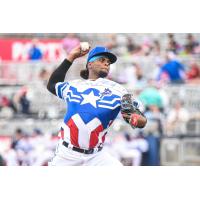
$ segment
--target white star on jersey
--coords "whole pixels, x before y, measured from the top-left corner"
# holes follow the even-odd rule
[[[88,94],[82,94],[80,95],[84,98],[83,101],[82,100],[81,105],[89,103],[90,104],[94,107],[96,108],[97,107],[96,102],[99,98],[99,97],[94,95],[93,91],[92,91]]]

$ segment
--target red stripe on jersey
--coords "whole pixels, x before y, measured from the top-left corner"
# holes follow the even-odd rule
[[[102,132],[104,128],[103,127],[102,125],[99,125],[96,129],[92,131],[90,137],[89,148],[94,148],[97,144],[99,139],[98,139],[100,132]]]
[[[70,138],[71,144],[77,147],[79,147],[78,140],[78,129],[76,125],[73,120],[74,119],[70,119],[67,123],[66,125],[69,127],[70,131]]]
[[[102,143],[104,143],[106,134],[107,134],[107,132],[103,135],[102,139]]]

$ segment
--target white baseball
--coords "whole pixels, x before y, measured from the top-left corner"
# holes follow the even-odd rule
[[[88,50],[89,48],[90,47],[88,42],[81,42],[81,50],[84,51]]]

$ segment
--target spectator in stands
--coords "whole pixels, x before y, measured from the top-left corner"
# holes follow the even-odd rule
[[[139,94],[138,99],[141,100],[144,105],[147,111],[149,108],[149,106],[153,106],[151,105],[157,106],[161,111],[163,107],[163,101],[162,96],[161,96],[159,91],[155,86],[155,84],[153,80],[149,80],[148,83],[148,87],[146,88]]]
[[[159,81],[163,79],[168,79],[170,83],[176,84],[180,83],[184,83],[185,81],[185,69],[182,63],[181,63],[177,60],[176,60],[175,56],[172,52],[168,52],[167,54],[166,52],[166,63],[160,67],[159,73],[157,79]]]
[[[186,134],[186,123],[189,121],[190,117],[189,112],[184,106],[183,102],[182,102],[179,100],[177,100],[174,104],[170,111],[168,112],[167,119],[167,133],[168,135],[181,134]]]
[[[23,137],[19,142],[17,146],[17,148],[18,160],[20,161],[20,165],[25,166],[27,166],[31,165],[31,154],[34,150],[34,149],[32,145],[31,140],[32,138],[30,137],[30,133],[25,133],[23,136]]]
[[[134,43],[133,38],[129,36],[128,38],[127,36],[127,49],[129,54],[135,54],[133,53],[137,50],[137,46],[139,45],[135,44],[135,41]]]
[[[30,103],[31,103],[27,97],[28,88],[25,86],[23,86],[20,90],[15,96],[14,98],[16,103],[19,104],[20,110],[22,114],[31,114],[30,109]]]
[[[163,110],[159,108],[156,104],[152,103],[153,104],[148,105],[148,108],[146,112],[144,113],[147,115],[148,121],[149,122],[145,131],[156,136],[162,136],[164,133],[164,127],[165,121],[165,117],[163,112],[160,112]]]
[[[14,135],[12,139],[11,140],[10,150],[9,148],[4,154],[4,158],[6,162],[6,165],[11,166],[17,166],[21,165],[21,162],[20,157],[22,157],[19,151],[18,151],[20,144],[20,143],[22,140],[24,136],[24,133],[21,128],[17,128],[14,133]]]
[[[62,44],[64,51],[65,49],[66,54],[67,54],[75,47],[80,43],[80,40],[78,36],[74,33],[68,33],[64,39],[63,38]]]
[[[142,89],[146,87],[147,83],[146,78],[144,76],[142,68],[138,63],[134,62],[132,66],[131,66],[133,69],[132,75],[130,72],[131,72],[130,70],[126,71],[126,76],[129,86],[131,86],[131,88],[138,89]]]
[[[190,69],[186,72],[187,79],[187,83],[191,83],[198,84],[200,83],[200,67],[196,62],[192,62],[190,66],[189,65]]]
[[[168,35],[168,40],[167,49],[165,50],[170,51],[171,51],[175,53],[176,54],[177,54],[180,48],[180,46],[177,42],[174,37],[174,34],[170,33]]]
[[[149,148],[148,152],[144,153],[142,165],[144,165],[155,166],[160,165],[160,160],[159,156],[160,150],[160,139],[163,134],[164,134],[165,127],[165,123],[164,106],[163,108],[164,102],[163,95],[161,95],[160,89],[158,89],[157,85],[153,80],[149,80],[148,83],[149,87],[148,87],[143,91],[140,94],[138,98],[143,102],[146,108],[145,116],[146,114],[148,121],[148,123],[144,130],[145,136],[146,141],[148,142]]]
[[[2,95],[0,93],[0,112],[1,110],[1,109],[5,107],[9,107],[14,113],[17,113],[17,109],[16,106],[15,106],[13,101],[7,97],[8,96]]]
[[[39,78],[45,85],[48,80],[50,75],[50,74],[48,70],[44,68],[43,67],[39,73]]]
[[[155,55],[156,56],[161,54],[161,48],[159,40],[154,40],[152,45],[151,54]]]
[[[20,96],[19,102],[21,106],[21,112],[24,114],[30,114],[30,102],[27,98],[27,93],[25,90],[23,94],[22,92],[21,98]]]
[[[9,151],[7,152],[6,157],[9,163],[8,165],[20,165],[24,166],[31,165],[32,158],[31,156],[34,149],[32,144],[31,141],[32,138],[31,138],[29,133],[26,133],[19,128],[15,131],[11,144],[11,147]]]
[[[199,44],[199,42],[195,39],[193,35],[189,33],[188,35],[187,33],[187,41],[185,45],[184,46],[187,51],[188,54],[193,54],[195,50],[195,49]]]
[[[152,50],[152,40],[151,42],[150,38],[146,37],[142,39],[144,40],[143,41],[141,45],[143,55],[145,56],[149,56]]]
[[[144,76],[142,68],[138,63],[135,63],[134,67],[135,65],[135,70],[136,82],[134,87],[139,88],[144,88],[147,84],[146,78]]]
[[[52,158],[53,154],[52,148],[53,142],[54,141],[50,141],[50,134],[49,137],[46,137],[42,131],[40,130],[42,129],[35,128],[33,131],[31,139],[31,144],[33,149],[32,150],[29,154],[30,160],[31,165],[36,166],[41,166],[47,164],[48,161]]]
[[[12,139],[11,144],[11,148],[16,150],[17,148],[17,146],[19,142],[23,137],[24,134],[21,128],[17,128],[15,131],[14,136]]]
[[[39,48],[38,41],[37,39],[34,39],[33,38],[32,43],[31,47],[28,52],[28,56],[29,60],[35,61],[40,60],[42,59],[43,55],[42,50]]]
[[[133,53],[133,56],[136,57],[137,57],[137,55],[139,60],[140,56],[144,56],[143,48],[139,45],[138,45]]]
[[[127,151],[128,149],[130,150],[134,150],[135,152],[135,156],[133,156],[132,162],[132,166],[140,166],[142,164],[142,160],[143,154],[144,153],[148,152],[149,148],[149,145],[145,138],[144,138],[140,136],[138,136],[134,137],[128,134],[125,135],[127,143],[126,145]]]

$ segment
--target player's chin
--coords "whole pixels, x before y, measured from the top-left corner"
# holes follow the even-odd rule
[[[109,71],[105,69],[106,70],[102,69],[104,70],[99,71],[99,77],[104,78],[108,76]]]

